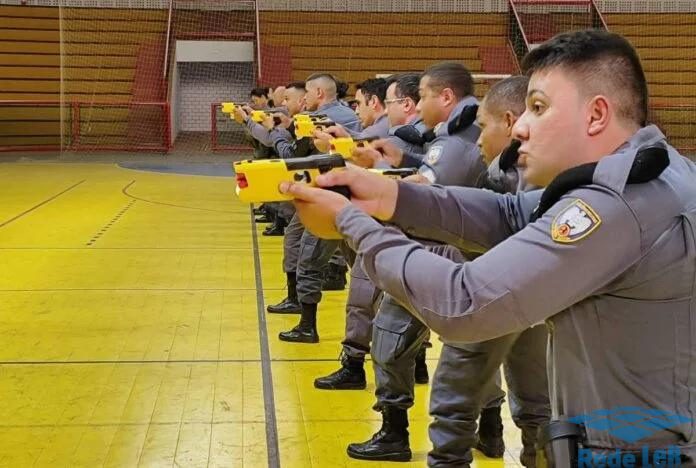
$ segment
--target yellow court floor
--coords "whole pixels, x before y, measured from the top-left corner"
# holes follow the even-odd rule
[[[335,467],[424,466],[429,443],[427,437],[428,385],[418,386],[416,407],[410,410],[413,463],[364,463],[346,458],[346,444],[367,439],[380,426],[380,416],[372,411],[374,384],[369,364],[367,391],[327,392],[313,389],[313,379],[336,369],[344,323],[345,292],[327,292],[319,310],[320,345],[279,343],[277,333],[294,325],[298,316],[267,316],[262,309],[285,296],[281,239],[260,237],[261,226],[253,226],[249,208],[235,200],[232,179],[128,170],[112,164],[51,163],[0,163],[0,466],[239,467]],[[477,453],[475,467],[519,466],[513,460],[519,446],[518,435],[506,411],[506,461],[488,459]],[[428,354],[432,376],[439,350],[438,345]]]

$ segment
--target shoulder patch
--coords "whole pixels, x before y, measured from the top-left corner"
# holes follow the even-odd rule
[[[554,218],[551,228],[551,234],[553,241],[561,243],[573,243],[578,241],[587,237],[598,228],[602,221],[596,212],[586,203],[579,199],[577,199],[565,208]]]
[[[436,164],[439,160],[442,154],[443,150],[442,146],[437,145],[432,147],[428,152],[425,159],[425,162],[431,165]]]

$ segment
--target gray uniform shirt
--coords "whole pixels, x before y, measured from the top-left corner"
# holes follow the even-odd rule
[[[299,140],[295,140],[290,132],[286,129],[280,127],[276,127],[271,131],[269,136],[275,149],[281,158],[287,158],[302,157],[309,154],[308,148],[313,148],[311,142],[311,138],[303,138]],[[342,105],[337,101],[333,101],[320,106],[314,114],[324,114],[332,121],[342,126],[352,135],[356,135],[362,131],[362,126],[357,116],[353,110],[348,107]]]
[[[246,124],[247,131],[251,136],[253,138],[261,144],[267,147],[273,147],[273,142],[270,136],[270,132],[262,124],[255,122],[250,118],[246,120]]]
[[[571,190],[534,223],[529,218],[539,199],[540,191],[505,196],[478,189],[400,184],[397,208],[392,221],[411,234],[489,251],[472,262],[457,264],[432,254],[397,230],[383,226],[351,205],[338,214],[337,225],[351,247],[363,256],[364,270],[378,287],[395,297],[445,339],[476,342],[521,330],[546,319],[550,329],[549,377],[553,415],[578,416],[622,406],[673,412],[691,421],[652,432],[638,442],[628,442],[595,427],[587,427],[587,446],[595,448],[638,450],[644,445],[660,448],[675,444],[692,457],[696,447],[696,307],[694,292],[696,278],[696,165],[668,146],[658,128],[651,126],[641,129],[615,153],[599,161],[592,184]],[[638,149],[656,145],[668,148],[671,165],[657,178],[644,184],[625,184]]]
[[[473,97],[468,97],[459,102],[450,115],[448,121],[439,125],[435,131],[436,137],[428,146],[426,154],[423,159],[423,163],[418,172],[425,177],[433,184],[475,186],[481,174],[485,170],[485,166],[482,162],[479,149],[476,144],[480,132],[479,128],[472,124],[464,128],[457,130],[453,135],[448,132],[448,124],[459,116],[464,108],[468,106],[477,105],[478,101]]]
[[[381,116],[371,125],[366,128],[353,137],[356,139],[371,138],[386,138],[389,134],[389,122],[386,114]]]
[[[419,144],[412,142],[408,142],[395,135],[404,127],[412,127],[422,135],[426,132],[427,128],[420,119],[416,119],[410,124],[394,126],[389,129],[389,133],[388,140],[393,143],[402,150],[403,154],[402,161],[398,168],[415,168],[420,167],[423,163],[423,158],[425,150],[423,144]]]
[[[527,183],[523,176],[523,171],[516,165],[507,170],[502,170],[499,164],[501,156],[497,156],[488,167],[486,173],[483,173],[478,187],[485,188],[501,193],[514,193],[533,190],[537,187]]]

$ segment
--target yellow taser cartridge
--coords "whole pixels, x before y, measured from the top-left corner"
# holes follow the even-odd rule
[[[327,119],[319,120],[311,120],[301,119],[299,120],[295,119],[295,135],[297,139],[308,137],[312,137],[315,130],[325,128],[336,125],[333,121]]]
[[[257,203],[292,200],[292,196],[283,194],[278,190],[281,182],[288,182],[305,183],[311,186],[316,186],[316,176],[333,170],[345,168],[346,164],[343,158],[339,155],[320,154],[302,158],[259,160],[245,160],[234,163],[237,184],[236,193],[241,201],[249,203]],[[346,187],[334,187],[331,189],[349,197]]]
[[[357,147],[362,147],[369,146],[369,143],[379,138],[375,137],[371,137],[360,139],[354,139],[350,137],[341,137],[339,138],[335,138],[329,141],[330,145],[330,154],[339,154],[346,159],[352,159],[352,150]]]
[[[221,105],[221,111],[226,114],[228,114],[230,118],[236,121],[241,124],[244,123],[242,119],[236,116],[235,111],[236,107],[240,107],[242,106],[233,102],[222,102]]]
[[[260,123],[264,121],[268,116],[268,115],[265,111],[255,110],[251,112],[250,118],[255,122]]]

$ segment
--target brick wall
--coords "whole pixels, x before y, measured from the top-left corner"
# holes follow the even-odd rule
[[[180,131],[210,131],[211,115],[211,103],[225,101],[247,101],[249,92],[254,86],[255,71],[253,63],[210,63],[197,62],[193,63],[178,63],[179,75],[178,104],[173,108],[178,109],[178,126]]]

